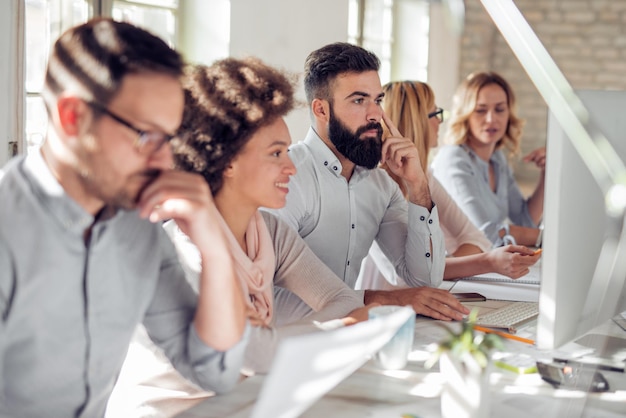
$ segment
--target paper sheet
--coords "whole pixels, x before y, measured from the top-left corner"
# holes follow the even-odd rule
[[[514,301],[535,302],[539,302],[539,297],[540,285],[531,284],[498,282],[472,280],[473,281],[457,281],[452,290],[453,293],[468,292],[477,292],[483,295],[488,299]]]
[[[491,281],[498,282],[515,283],[536,284],[540,284],[541,274],[541,266],[539,262],[529,268],[529,273],[517,279],[512,279],[508,277],[498,273],[493,272],[489,273],[485,273],[473,276],[460,279],[460,280],[465,281]]]

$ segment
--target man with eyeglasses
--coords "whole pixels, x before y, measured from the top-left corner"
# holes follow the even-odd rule
[[[149,335],[184,376],[207,390],[222,392],[234,386],[238,380],[248,332],[242,292],[217,220],[219,216],[203,177],[172,170],[173,160],[169,144],[181,122],[184,99],[179,79],[183,65],[181,57],[158,38],[132,25],[98,18],[69,30],[55,42],[47,68],[44,97],[49,115],[49,131],[40,152],[12,160],[0,174],[0,392],[0,417],[102,417],[136,326],[142,322]],[[160,225],[163,219],[174,219],[200,250],[203,268],[199,296],[188,285],[173,247]]]
[[[411,288],[389,291],[364,290],[364,303],[379,303],[385,305],[411,305],[417,313],[443,320],[459,320],[469,311],[448,292],[436,288],[442,281],[445,262],[445,249],[436,206],[431,200],[427,179],[420,165],[417,148],[385,117],[381,107],[384,94],[378,73],[380,61],[374,54],[360,47],[346,43],[333,43],[312,52],[306,59],[304,84],[312,123],[305,140],[290,147],[290,155],[298,171],[290,180],[286,206],[274,212],[298,231],[317,256],[351,287],[355,287],[362,261],[375,240]],[[278,289],[275,303],[300,315],[309,308],[285,289]],[[385,161],[408,188],[408,204],[395,181],[377,165]],[[390,136],[382,142],[383,122],[390,131]]]

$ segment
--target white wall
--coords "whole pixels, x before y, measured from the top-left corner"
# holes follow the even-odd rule
[[[23,33],[24,27],[23,23],[24,9],[22,1],[1,1],[0,6],[0,93],[0,140],[0,168],[10,158],[9,149],[9,143],[16,140],[19,147],[23,145],[23,129],[24,125],[22,120],[24,100],[19,96],[23,95],[23,57],[18,57],[18,47],[23,41]]]
[[[452,25],[451,18],[448,11],[443,7],[441,3],[432,3],[430,9],[430,26],[428,68],[428,83],[432,87],[435,94],[438,106],[449,110],[451,107],[453,95],[458,83],[459,77],[460,32],[457,32]],[[440,133],[444,130],[442,126]]]
[[[217,59],[228,57],[229,52],[230,6],[230,0],[186,0],[181,2],[179,12],[180,20],[179,31],[180,49],[183,53],[186,61],[193,63],[210,64]]]
[[[428,38],[425,34],[428,23],[419,18],[429,7],[421,2],[417,2],[413,0],[395,0],[394,5],[393,25],[392,62],[390,80],[382,80],[382,82],[393,81],[412,80],[427,81],[427,64],[429,47]]]
[[[304,101],[304,90],[302,86],[302,73],[306,56],[312,51],[331,42],[348,41],[348,0],[262,0],[231,0],[231,19],[230,56],[241,57],[252,55],[258,57],[267,63],[300,75],[300,86],[297,99]],[[294,142],[301,141],[310,125],[308,110],[303,107],[292,112],[286,120]]]

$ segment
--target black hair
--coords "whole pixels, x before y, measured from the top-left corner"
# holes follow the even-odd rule
[[[376,55],[359,46],[343,42],[338,42],[327,45],[310,53],[305,62],[305,69],[304,84],[307,102],[310,104],[314,98],[319,98],[331,101],[330,91],[330,85],[338,75],[350,72],[359,73],[369,71],[378,71],[380,67],[380,61]]]

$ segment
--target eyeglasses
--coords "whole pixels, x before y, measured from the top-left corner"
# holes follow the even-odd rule
[[[441,108],[436,108],[436,110],[428,114],[428,118],[436,117],[439,121],[439,122],[443,122],[444,120],[444,110]]]
[[[166,143],[172,140],[175,136],[166,133],[155,131],[145,131],[138,128],[126,120],[112,112],[104,106],[95,102],[85,102],[91,107],[96,110],[105,114],[120,124],[134,131],[137,135],[134,145],[140,154],[149,155],[157,151]]]

